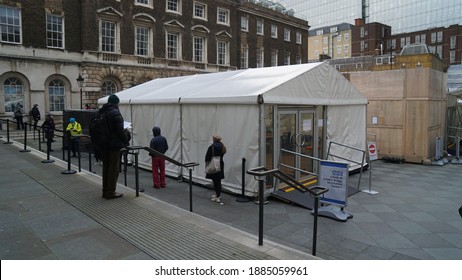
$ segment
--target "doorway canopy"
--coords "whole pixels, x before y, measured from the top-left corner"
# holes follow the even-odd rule
[[[194,179],[205,184],[204,159],[206,150],[214,133],[221,134],[228,151],[225,157],[225,176],[223,187],[237,193],[241,192],[242,178],[242,159],[246,159],[247,168],[265,165],[266,141],[265,118],[267,109],[276,110],[280,107],[324,106],[326,112],[324,121],[327,131],[325,141],[335,141],[363,149],[366,147],[366,98],[357,90],[335,69],[327,63],[312,63],[296,65],[261,68],[166,78],[159,78],[117,93],[120,100],[119,108],[125,120],[132,123],[133,132],[132,145],[148,146],[152,135],[152,126],[159,126],[169,143],[170,148],[165,154],[181,162],[199,162],[200,164],[193,172]],[[258,187],[252,177],[247,177],[245,189],[247,195],[256,194]],[[169,175],[188,175],[188,170],[182,170],[168,163],[166,167]],[[149,169],[151,164],[150,156],[146,153],[139,156],[140,166]],[[98,100],[99,105],[106,103],[108,96]]]

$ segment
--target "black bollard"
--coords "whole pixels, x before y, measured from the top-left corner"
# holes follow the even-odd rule
[[[11,144],[14,143],[10,141],[10,136],[9,123],[9,119],[7,119],[7,142],[4,142],[4,144]]]
[[[51,143],[51,136],[49,135],[45,138],[47,138],[47,158],[46,160],[42,160],[42,163],[51,163],[55,161],[50,159]]]
[[[250,198],[245,196],[245,182],[246,164],[246,159],[244,158],[242,158],[242,194],[236,198],[236,201],[239,202],[248,202],[252,200]]]
[[[78,172],[76,171],[71,169],[71,155],[70,138],[70,132],[69,134],[68,132],[66,137],[68,146],[67,153],[68,169],[61,172],[63,174],[74,174]]]
[[[31,151],[27,149],[27,124],[26,124],[24,132],[24,146],[23,150],[20,150],[20,152],[29,152]]]

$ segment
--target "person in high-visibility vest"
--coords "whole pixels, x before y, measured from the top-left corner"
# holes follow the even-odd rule
[[[76,118],[70,118],[69,123],[66,129],[67,132],[70,133],[70,141],[72,153],[72,157],[76,157],[76,151],[79,144],[79,136],[82,132],[82,128],[80,124],[74,119]]]

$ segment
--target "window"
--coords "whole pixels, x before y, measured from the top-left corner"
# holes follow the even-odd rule
[[[342,36],[340,35],[336,35],[336,39],[337,43],[341,43],[342,39]]]
[[[50,111],[63,111],[65,102],[64,103],[65,95],[65,86],[63,81],[59,80],[54,80],[49,83],[48,89],[49,95],[49,101]]]
[[[300,31],[296,31],[296,43],[298,44],[302,44],[302,33]]]
[[[411,42],[410,37],[406,37],[405,40],[406,38],[406,45],[409,45]]]
[[[437,34],[437,42],[440,43],[442,42],[443,36],[443,32],[441,31],[440,30]]]
[[[206,62],[206,38],[204,37],[194,36],[193,41],[193,61],[196,62],[202,62],[200,63]]]
[[[220,65],[229,65],[229,57],[228,42],[224,41],[218,41],[217,44],[217,64]]]
[[[315,40],[314,43],[314,44],[317,48],[319,45],[319,40]]]
[[[328,37],[323,37],[323,44],[326,45],[328,44]]]
[[[108,80],[106,81],[104,81],[101,88],[102,94],[104,96],[106,96],[114,94],[118,91],[116,83],[112,81]]]
[[[442,47],[443,46],[439,45],[437,46],[436,47],[436,53],[440,59],[443,59]]]
[[[218,24],[229,25],[229,10],[224,9],[222,8],[218,8],[217,11],[217,22]]]
[[[451,50],[449,54],[450,58],[450,62],[451,64],[455,62],[455,57],[456,59],[455,52],[454,50]]]
[[[284,40],[290,42],[290,29],[286,28],[284,28]]]
[[[416,35],[415,38],[415,43],[420,43],[420,35]]]
[[[178,60],[180,57],[179,50],[180,42],[179,44],[180,37],[179,33],[167,32],[166,35],[167,48],[166,52],[167,56],[166,58],[169,59],[173,59]]]
[[[259,35],[264,35],[264,20],[260,18],[258,18],[256,24],[256,33]]]
[[[271,24],[271,37],[274,38],[278,38],[278,28],[276,24]]]
[[[1,42],[6,43],[15,43],[19,44],[22,43],[21,22],[21,18],[20,9],[7,7],[3,6],[0,6],[0,22]]]
[[[195,1],[193,10],[194,14],[193,17],[196,18],[207,20],[207,5],[203,3]]]
[[[319,50],[314,50],[314,54],[316,60],[317,59],[319,58]]]
[[[153,8],[153,1],[151,0],[136,0],[135,3],[135,5],[143,6],[147,6],[151,8]]]
[[[259,48],[257,49],[256,58],[256,67],[259,68],[264,67],[264,50],[263,48]]]
[[[3,85],[3,89],[5,101],[5,112],[14,112],[16,104],[19,103],[24,109],[24,98],[23,87],[22,82],[18,79],[14,77],[5,80]]]
[[[400,38],[400,43],[401,47],[404,47],[406,44],[404,36],[403,38]]]
[[[245,16],[241,16],[241,31],[243,31],[247,32],[249,28],[249,20],[248,16],[244,15]]]
[[[321,29],[322,30],[317,30],[316,32],[316,36],[317,35],[320,36],[318,35],[323,35],[323,30]]]
[[[47,47],[54,48],[64,48],[64,35],[63,18],[62,16],[52,15],[47,15],[46,21],[47,39]]]
[[[344,45],[344,53],[345,55],[349,54],[349,45]]]
[[[365,35],[365,31],[364,27],[361,27],[360,30],[360,38],[363,38]]]
[[[248,55],[249,51],[247,46],[242,46],[241,49],[241,69],[247,69],[248,67]]]
[[[180,14],[182,13],[181,6],[181,0],[165,0],[167,1],[166,6],[166,11],[169,12],[173,13]]]
[[[284,65],[290,65],[290,53],[285,53],[284,56]]]
[[[347,33],[343,34],[344,42],[349,42],[349,35],[350,34]]]
[[[336,50],[337,54],[341,54],[342,50],[342,46],[341,45],[337,45],[337,52]]]
[[[421,43],[426,43],[426,34],[423,34],[419,37],[421,37],[420,40]]]
[[[146,27],[136,27],[136,47],[135,49],[136,55],[144,56],[148,56],[150,55],[149,50],[150,52],[150,29]]]
[[[336,25],[335,27],[331,27],[330,29],[330,33],[338,32],[337,31],[338,29]]]
[[[364,47],[365,43],[366,42],[362,41],[360,43],[360,51],[363,52],[365,47],[365,45]]]
[[[431,33],[431,42],[432,44],[436,43],[436,33]]]
[[[302,60],[301,56],[297,55],[299,56],[296,56],[296,62],[294,63],[298,64],[302,64]]]
[[[101,20],[101,50],[104,52],[116,52],[116,23],[108,21],[103,20],[102,22]]]
[[[278,66],[278,51],[276,50],[272,50],[271,53],[271,66]]]
[[[450,39],[450,48],[451,50],[456,48],[457,41],[456,36],[451,36]]]

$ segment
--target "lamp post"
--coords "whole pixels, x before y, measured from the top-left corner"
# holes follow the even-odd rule
[[[83,91],[82,93],[84,79],[79,72],[79,75],[77,79],[76,79],[80,88],[80,105],[82,110],[83,108],[83,103],[82,105],[83,101]]]

